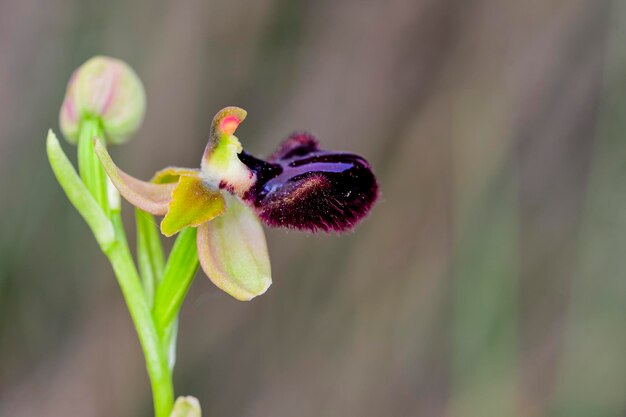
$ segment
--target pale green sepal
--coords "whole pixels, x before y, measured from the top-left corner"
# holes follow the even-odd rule
[[[265,292],[271,284],[271,268],[264,231],[254,212],[234,197],[224,193],[227,204],[226,213],[198,227],[197,242],[200,263],[205,273],[215,285],[238,300],[247,301]]]
[[[111,182],[113,183],[123,197],[136,207],[155,215],[166,215],[168,208],[168,204],[171,199],[171,193],[177,185],[172,183],[168,184],[156,184],[142,181],[126,173],[117,167],[111,158],[106,148],[99,138],[94,138],[94,150]]]

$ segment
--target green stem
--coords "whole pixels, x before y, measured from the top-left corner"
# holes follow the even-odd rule
[[[151,313],[151,309],[130,251],[127,241],[118,204],[112,204],[107,195],[107,180],[103,169],[94,151],[92,141],[93,137],[105,138],[104,132],[99,119],[85,119],[81,125],[78,154],[79,171],[87,188],[102,209],[104,216],[109,217],[113,225],[115,239],[113,244],[103,250],[110,261],[123,294],[143,351],[152,388],[155,413],[155,417],[168,417],[173,406],[174,394],[172,376],[169,366],[169,352],[163,346],[160,336],[163,332],[156,326]]]
[[[107,186],[106,175],[103,168],[94,154],[92,139],[97,136],[105,141],[104,132],[101,126],[101,121],[97,118],[85,118],[81,123],[80,134],[78,144],[78,165],[80,175],[88,189],[103,210],[108,216],[110,210],[107,198]]]
[[[125,234],[119,213],[115,213],[112,219],[118,242],[105,253],[111,262],[135,327],[145,356],[146,364],[152,387],[155,412],[155,417],[167,417],[173,408],[174,392],[171,373],[168,364],[166,352],[163,351],[157,329],[153,321],[149,307],[144,295],[144,291],[127,244],[125,240]]]
[[[165,264],[159,236],[152,217],[137,211],[138,247],[138,257],[144,281],[143,285],[130,251],[122,221],[118,194],[110,187],[102,167],[94,152],[92,141],[94,137],[105,138],[100,119],[88,119],[82,121],[78,147],[78,161],[80,177],[64,153],[55,135],[50,131],[47,140],[47,152],[53,170],[69,199],[90,226],[102,250],[109,259],[122,292],[139,339],[144,355],[153,393],[155,417],[169,417],[174,403],[172,372],[174,364],[179,311],[199,265],[196,244],[196,228],[189,228],[181,231]]]

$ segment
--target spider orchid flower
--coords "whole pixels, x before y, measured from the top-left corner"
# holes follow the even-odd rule
[[[160,227],[163,235],[170,236],[187,227],[196,227],[198,254],[201,266],[206,274],[218,287],[239,300],[247,300],[264,293],[271,284],[270,262],[262,222],[272,227],[281,227],[309,231],[342,232],[350,230],[369,212],[378,196],[377,181],[367,161],[359,156],[349,153],[320,150],[313,135],[306,133],[295,133],[288,137],[273,155],[266,160],[259,159],[245,152],[234,132],[246,116],[246,111],[236,107],[227,107],[216,114],[211,126],[210,137],[203,156],[200,169],[170,167],[157,172],[150,182],[141,181],[120,170],[111,159],[105,147],[97,138],[94,142],[95,151],[109,177],[122,196],[135,206],[149,213],[163,217]]]

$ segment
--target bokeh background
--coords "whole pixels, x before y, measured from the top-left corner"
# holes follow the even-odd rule
[[[163,165],[197,166],[214,112],[227,105],[243,106],[250,114],[237,133],[249,151],[266,155],[292,129],[312,129],[325,147],[351,150],[369,158],[379,175],[383,196],[369,217],[354,233],[341,237],[268,230],[274,284],[266,295],[249,303],[238,302],[218,290],[199,272],[182,311],[175,378],[177,393],[199,397],[205,416],[269,416],[622,417],[626,415],[626,5],[623,0],[401,0],[379,1],[202,0],[157,1],[1,0],[0,5],[0,417],[150,416],[151,396],[140,348],[112,271],[89,232],[56,183],[45,157],[44,141],[48,127],[58,130],[58,112],[70,72],[95,53],[127,60],[145,81],[149,107],[143,128],[132,143],[113,150],[114,158],[128,171],[145,179]],[[125,207],[130,229],[133,212]]]

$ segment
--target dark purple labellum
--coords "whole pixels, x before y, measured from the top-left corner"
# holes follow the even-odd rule
[[[243,151],[239,156],[240,160],[256,173],[258,182],[243,196],[255,209],[261,220],[271,226],[313,231],[343,231],[351,229],[368,213],[378,196],[378,187],[376,179],[367,161],[356,154],[320,150],[314,137],[307,133],[295,133],[285,140],[276,153],[271,156],[267,162],[256,158]]]

